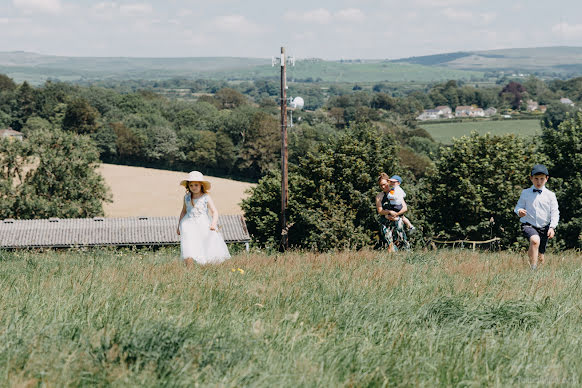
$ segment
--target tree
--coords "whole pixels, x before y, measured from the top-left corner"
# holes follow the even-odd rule
[[[11,91],[16,89],[16,85],[13,80],[6,75],[4,74],[0,74],[0,92],[5,91]]]
[[[36,111],[36,100],[35,91],[25,80],[16,91],[16,105],[15,120],[12,122],[11,127],[16,130],[20,130],[31,115],[32,116]]]
[[[567,248],[582,248],[582,198],[580,194],[582,190],[582,113],[578,113],[564,120],[557,128],[547,127],[543,128],[541,150],[548,158],[550,177],[549,185],[557,188],[556,193],[559,205],[560,215],[560,222],[557,237],[565,242]]]
[[[557,102],[558,103],[553,103],[548,106],[547,109],[542,118],[542,127],[550,129],[548,128],[558,129],[561,123],[567,119],[568,117],[572,117],[577,109],[568,105]]]
[[[280,144],[280,136],[278,120],[272,116],[262,112],[256,112],[253,116],[244,142],[241,149],[240,158],[238,165],[239,170],[248,176],[256,178],[266,173],[273,165],[279,156]]]
[[[147,139],[143,133],[136,129],[129,128],[122,123],[109,123],[116,136],[116,142],[115,149],[116,147],[118,157],[120,161],[138,160],[143,157],[145,150],[144,150]]]
[[[513,210],[521,192],[529,183],[528,177],[531,166],[537,162],[532,144],[514,135],[496,136],[487,135],[481,136],[475,133],[455,140],[452,146],[441,150],[441,156],[436,163],[436,171],[424,182],[427,199],[418,204],[427,221],[426,229],[436,237],[447,239],[485,240],[494,237],[500,237],[504,246],[512,244],[518,237],[517,219]]]
[[[514,109],[518,109],[522,101],[522,96],[526,91],[524,87],[520,83],[513,81],[511,81],[500,91],[499,96],[510,103],[510,106]]]
[[[239,106],[247,104],[247,98],[239,92],[233,89],[229,88],[223,88],[216,93],[215,98],[219,103],[220,109],[231,109],[239,107]]]
[[[367,124],[360,124],[326,143],[321,144],[316,152],[311,152],[299,160],[298,165],[290,165],[289,174],[289,244],[293,246],[321,250],[328,250],[348,248],[357,248],[374,244],[378,228],[374,203],[374,196],[378,192],[376,178],[381,171],[393,172],[397,169],[396,145],[392,136]],[[278,242],[280,238],[280,176],[278,172],[271,172],[261,179],[249,198],[243,201],[242,205],[250,232],[259,243],[270,244]]]
[[[203,131],[193,130],[188,132],[186,137],[183,139],[184,143],[184,147],[183,149],[186,156],[186,162],[194,167],[192,168],[198,170],[203,170],[215,167],[217,162],[216,155],[216,150],[217,144],[216,133],[204,130]]]
[[[99,115],[98,111],[94,108],[83,98],[77,98],[68,105],[63,119],[62,126],[64,130],[74,132],[78,134],[90,134],[96,131],[99,126],[98,119]]]
[[[91,217],[103,214],[102,203],[111,199],[103,179],[96,171],[99,154],[90,138],[58,130],[40,130],[33,132],[22,142],[4,140],[0,141],[1,169],[4,173],[0,181],[1,197],[0,203],[5,217],[22,218],[44,218],[55,217],[66,218]]]

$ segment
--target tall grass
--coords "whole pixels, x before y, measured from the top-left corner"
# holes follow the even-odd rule
[[[34,386],[125,385],[164,386],[259,386],[508,385],[580,385],[582,365],[582,338],[580,334],[582,303],[582,257],[573,253],[547,255],[550,263],[533,273],[518,253],[477,253],[466,251],[415,252],[394,254],[368,251],[321,254],[295,252],[276,256],[261,254],[241,254],[218,266],[186,268],[177,261],[178,250],[171,248],[152,251],[106,250],[27,252],[0,252],[0,385]]]

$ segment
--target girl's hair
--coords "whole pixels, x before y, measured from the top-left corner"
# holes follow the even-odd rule
[[[201,191],[202,193],[206,193],[205,187],[202,183],[198,182],[199,183],[201,187]],[[186,185],[186,189],[188,193],[191,193],[189,187],[189,183],[192,181],[187,181]]]
[[[378,183],[380,183],[380,181],[384,180],[388,181],[389,180],[389,176],[385,173],[384,172],[380,173],[380,174],[378,178]]]

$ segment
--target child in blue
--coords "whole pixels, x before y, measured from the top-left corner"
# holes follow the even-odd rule
[[[557,199],[554,193],[546,188],[545,185],[549,177],[548,169],[543,165],[539,164],[533,167],[530,178],[533,185],[529,188],[523,190],[514,211],[520,217],[521,227],[524,236],[529,240],[530,244],[528,252],[529,262],[533,270],[537,269],[538,259],[540,264],[544,263],[544,255],[548,238],[553,238],[555,234],[555,229],[559,221],[559,212]]]

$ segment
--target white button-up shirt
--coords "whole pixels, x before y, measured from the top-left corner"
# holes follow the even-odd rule
[[[535,187],[533,185],[529,188],[523,190],[514,211],[517,215],[520,209],[524,209],[527,213],[526,216],[520,218],[520,222],[527,223],[539,228],[543,228],[549,224],[550,227],[555,229],[558,224],[559,218],[559,214],[558,203],[555,194],[544,186],[541,193],[532,191]]]

